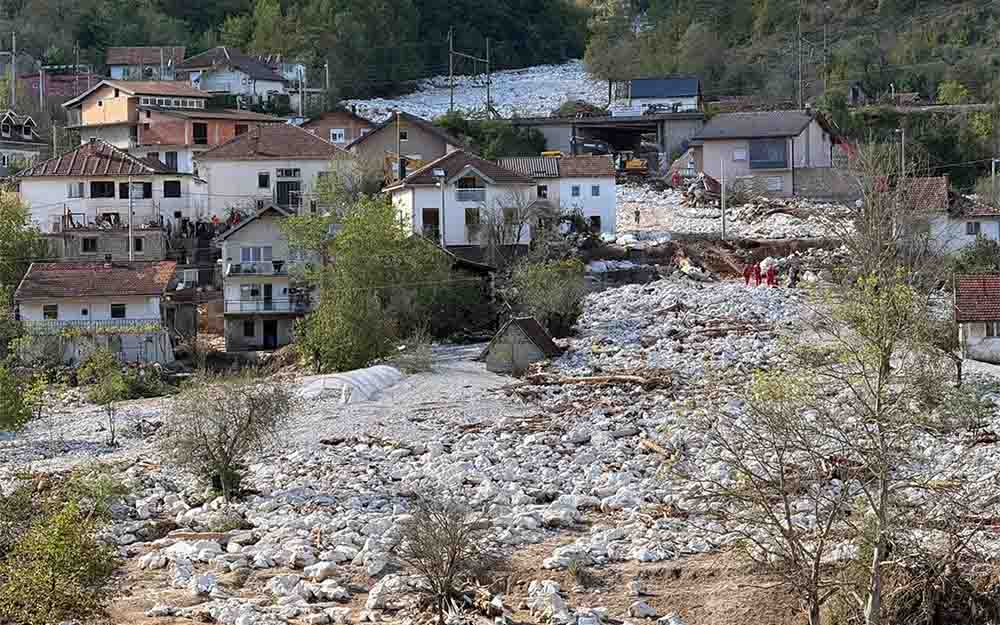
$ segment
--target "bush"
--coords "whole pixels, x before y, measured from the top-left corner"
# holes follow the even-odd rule
[[[406,341],[400,346],[398,354],[392,359],[392,363],[398,368],[407,373],[418,373],[431,371],[433,360],[431,337],[425,330],[419,329]]]
[[[43,625],[90,616],[102,610],[107,594],[106,584],[116,566],[112,550],[94,537],[97,529],[95,518],[83,513],[77,503],[69,502],[52,516],[36,520],[26,534],[18,541],[0,567],[0,618],[28,625]]]
[[[960,252],[955,260],[955,271],[962,273],[991,273],[1000,270],[1000,242],[979,235],[971,246],[966,247]]]
[[[521,264],[515,269],[512,279],[516,301],[538,319],[555,337],[568,335],[582,311],[582,301],[586,291],[583,276],[583,263],[576,259]]]
[[[19,381],[10,367],[0,361],[0,430],[14,430],[20,428],[31,416],[31,407],[25,400],[24,386]]]
[[[264,451],[276,441],[278,428],[291,412],[292,397],[285,385],[247,377],[221,379],[208,377],[201,380],[183,393],[177,400],[173,417],[164,423],[166,435],[162,441],[163,451],[177,463],[210,480],[215,488],[229,501],[240,494],[244,462],[251,453]]]

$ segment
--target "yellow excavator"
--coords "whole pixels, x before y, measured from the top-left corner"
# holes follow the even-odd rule
[[[639,176],[646,177],[649,172],[647,159],[636,158],[634,151],[624,151],[616,153],[616,169],[620,175],[629,176]]]

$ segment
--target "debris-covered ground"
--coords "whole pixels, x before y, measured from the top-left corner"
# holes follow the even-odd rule
[[[607,83],[594,80],[584,71],[583,62],[578,60],[559,65],[547,65],[495,72],[492,77],[491,99],[494,107],[503,117],[518,116],[548,116],[566,100],[583,100],[590,103],[602,105],[607,103]],[[344,104],[356,106],[359,114],[374,121],[381,121],[397,108],[426,119],[432,119],[448,112],[450,104],[449,80],[447,74],[420,81],[414,93],[391,99],[349,100]],[[485,74],[476,76],[456,76],[454,97],[456,109],[471,112],[485,110],[486,96],[486,78]]]

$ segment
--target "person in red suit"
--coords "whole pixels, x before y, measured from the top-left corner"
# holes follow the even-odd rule
[[[774,264],[770,264],[768,268],[766,274],[766,282],[769,287],[777,287],[776,268]]]
[[[759,263],[755,263],[753,267],[753,275],[755,282],[755,286],[759,287],[761,283],[761,268]]]
[[[744,265],[743,276],[745,281],[745,285],[749,286],[750,281],[753,269],[753,265],[749,262]]]

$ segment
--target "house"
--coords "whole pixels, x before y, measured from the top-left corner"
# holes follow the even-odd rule
[[[266,63],[235,48],[224,46],[218,46],[186,59],[177,66],[177,80],[183,80],[207,93],[242,96],[248,105],[270,101],[274,96],[286,94],[287,79],[279,74]]]
[[[163,322],[161,302],[174,276],[175,264],[170,261],[148,262],[126,262],[98,261],[94,262],[37,262],[32,264],[17,289],[14,297],[20,319],[29,341],[25,348],[32,353],[54,352],[67,364],[78,362],[96,347],[107,347],[125,361],[169,363],[174,358],[167,328]]]
[[[424,165],[449,153],[462,148],[462,143],[442,129],[419,117],[400,111],[374,128],[349,143],[345,148],[354,154],[360,163],[381,163],[389,181],[400,179],[397,152],[404,156],[404,174],[415,171]]]
[[[415,234],[421,234],[452,251],[471,247],[478,248],[486,242],[481,231],[492,217],[509,222],[509,227],[503,230],[503,246],[518,247],[530,244],[532,224],[538,222],[533,210],[537,201],[535,181],[529,176],[515,172],[463,150],[447,153],[386,188],[403,224]],[[545,201],[543,209],[549,210],[551,206]]]
[[[487,370],[498,373],[510,373],[516,375],[525,371],[531,364],[559,356],[562,352],[538,321],[532,317],[512,317],[500,329],[481,354],[480,359],[485,361]]]
[[[930,237],[936,252],[954,254],[974,243],[979,236],[996,241],[1000,240],[1000,209],[972,198],[963,196],[950,190],[947,176],[907,178],[912,190],[907,193],[907,200],[924,213],[929,224]]]
[[[91,88],[106,77],[89,70],[83,66],[76,68],[72,66],[43,66],[39,72],[19,74],[19,93],[25,93],[33,96],[33,101],[37,101],[40,87],[43,91],[42,96],[63,100],[76,97]]]
[[[34,163],[47,148],[47,144],[37,134],[37,124],[30,116],[19,114],[11,110],[7,110],[0,114],[0,174],[5,175],[13,168]]]
[[[993,363],[1000,364],[1000,274],[960,275],[954,276],[955,320],[959,327],[959,337],[963,357]]]
[[[636,79],[629,81],[627,96],[624,102],[618,102],[612,106],[612,115],[617,116],[637,116],[657,112],[693,112],[702,110],[702,94],[700,80],[696,77],[668,77],[664,78]]]
[[[249,111],[208,108],[210,95],[183,83],[164,81],[123,81],[105,80],[63,105],[77,121],[72,127],[79,130],[82,142],[95,137],[138,156],[148,156],[160,161],[169,168],[184,173],[194,173],[195,155],[247,131],[252,124],[284,123],[284,119]]]
[[[156,80],[166,80],[171,81],[175,79],[175,69],[184,60],[185,46],[151,46],[147,47],[109,47],[106,51],[105,64],[112,80],[135,80],[139,81]]]
[[[352,158],[348,152],[300,127],[288,124],[253,126],[249,131],[197,156],[199,174],[207,182],[209,198],[209,212],[223,216],[232,207],[245,208],[253,212],[267,204],[273,204],[297,214],[303,208],[317,210],[315,190],[318,179],[330,172],[333,163],[340,162],[343,167],[348,167]]]
[[[315,135],[324,139],[340,147],[345,147],[363,135],[371,131],[375,126],[372,122],[356,114],[352,111],[334,111],[323,113],[319,116],[308,119],[301,127]]]
[[[44,232],[51,233],[81,227],[128,228],[131,209],[131,224],[134,231],[149,226],[176,228],[185,220],[194,220],[206,216],[206,190],[203,182],[190,174],[179,173],[151,158],[134,156],[102,140],[92,139],[76,148],[23,170],[17,177],[20,197],[28,205],[32,221]],[[141,253],[146,249],[137,247],[134,252]]]
[[[519,157],[503,158],[496,161],[500,166],[531,178],[535,181],[535,196],[538,201],[546,200],[562,215],[577,213],[583,216],[594,232],[612,234],[616,232],[617,203],[616,198],[616,171],[610,156],[576,156],[555,158],[547,157]]]
[[[309,294],[295,288],[290,270],[292,264],[305,261],[299,254],[292,256],[288,241],[280,228],[281,220],[293,214],[272,204],[220,235],[219,242],[222,248],[223,272],[225,341],[227,351],[265,350],[278,348],[292,342],[294,322],[310,310]]]
[[[92,224],[66,228],[61,227],[55,232],[45,234],[50,256],[65,262],[82,262],[99,260],[110,257],[113,261],[122,262],[131,260],[158,261],[167,259],[167,236],[164,228],[157,225],[137,223],[130,233],[126,223],[113,227],[105,225],[99,227]]]
[[[800,169],[832,168],[835,134],[823,118],[807,111],[780,111],[720,114],[713,117],[692,140],[695,163],[700,163],[702,172],[718,180],[726,179],[727,186],[739,178],[757,193],[788,196],[794,194],[796,171]]]

